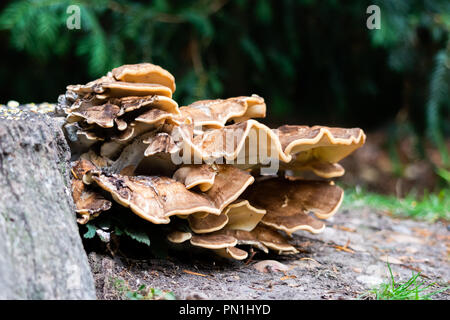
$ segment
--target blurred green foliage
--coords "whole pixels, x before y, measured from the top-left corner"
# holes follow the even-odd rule
[[[429,138],[439,147],[445,167],[450,166],[445,140],[450,134],[450,100],[449,96],[450,58],[450,2],[446,0],[396,0],[374,1],[298,0],[212,0],[186,1],[76,0],[18,0],[0,3],[0,42],[3,52],[0,94],[4,104],[9,99],[29,101],[55,101],[67,84],[87,82],[124,63],[151,62],[161,65],[175,75],[177,82],[175,97],[181,106],[200,99],[257,93],[267,99],[270,124],[292,123],[359,126],[367,129],[388,124],[394,140],[401,138],[402,126],[412,127],[420,148]],[[366,26],[367,6],[377,4],[381,10],[381,30],[369,30]],[[67,30],[67,7],[74,4],[81,8],[81,30]]]
[[[441,219],[448,221],[450,218],[450,188],[447,187],[442,189],[437,193],[430,193],[426,192],[420,197],[412,191],[402,198],[391,195],[384,195],[367,191],[363,189],[357,188],[345,189],[344,207],[353,208],[371,207],[375,209],[387,212],[395,216],[404,217],[415,218],[419,220],[424,220],[432,222]]]

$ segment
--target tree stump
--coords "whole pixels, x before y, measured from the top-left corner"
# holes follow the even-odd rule
[[[76,223],[76,218],[70,188],[69,165],[70,151],[61,129],[62,118],[52,118],[46,115],[28,114],[25,119],[12,120],[0,119],[0,299],[95,299],[95,288],[92,276]]]

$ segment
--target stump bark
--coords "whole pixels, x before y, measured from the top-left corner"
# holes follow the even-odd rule
[[[69,171],[70,151],[61,129],[61,120],[42,115],[31,115],[27,119],[15,120],[0,119],[0,299],[95,299],[95,288],[88,262],[79,234],[70,188]]]

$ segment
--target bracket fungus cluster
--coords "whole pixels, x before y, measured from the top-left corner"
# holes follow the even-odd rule
[[[342,176],[345,170],[338,162],[364,144],[366,134],[359,128],[352,129],[287,125],[272,129],[253,118],[265,118],[267,105],[262,97],[255,95],[213,100],[203,100],[181,107],[171,98],[176,88],[174,77],[161,67],[148,63],[117,67],[105,76],[84,85],[69,85],[65,94],[59,96],[58,103],[67,115],[65,129],[72,148],[72,190],[80,225],[119,207],[156,225],[168,225],[166,236],[171,243],[210,249],[222,256],[239,260],[247,258],[248,253],[245,249],[250,246],[267,253],[271,250],[281,254],[290,254],[298,252],[289,242],[289,236],[298,229],[319,234],[325,227],[324,220],[336,213],[343,199],[343,190],[328,179]]]

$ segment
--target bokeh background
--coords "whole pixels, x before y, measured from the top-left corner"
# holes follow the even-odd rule
[[[114,0],[83,1],[20,0],[0,2],[0,37],[1,69],[0,104],[15,100],[21,102],[54,102],[68,84],[85,83],[124,63],[153,62],[169,70],[176,78],[177,88],[174,97],[181,106],[203,98],[222,98],[255,93],[265,98],[268,108],[268,117],[264,122],[274,127],[286,123],[295,124],[361,127],[368,133],[367,145],[343,163],[348,172],[341,182],[400,197],[435,193],[447,198],[450,178],[449,150],[450,146],[450,2],[446,0],[339,1],[335,0],[224,0],[176,1],[162,0],[148,1]],[[381,11],[381,30],[369,30],[366,26],[367,6],[377,4]],[[81,30],[70,30],[66,27],[67,7],[74,4],[81,8]]]

